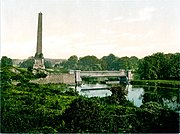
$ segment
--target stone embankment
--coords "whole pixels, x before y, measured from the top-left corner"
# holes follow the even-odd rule
[[[60,83],[71,84],[75,84],[75,75],[73,74],[47,74],[49,75],[45,78],[41,78],[36,80],[32,80],[31,82],[41,84],[56,83]]]

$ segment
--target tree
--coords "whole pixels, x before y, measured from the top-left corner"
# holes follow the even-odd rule
[[[117,62],[116,62],[118,59],[115,55],[111,54],[107,55],[109,56],[105,56],[101,58],[102,69],[103,68],[105,70],[116,70],[117,68]]]
[[[81,58],[80,57],[78,65],[80,70],[102,70],[101,66],[100,61],[96,56],[86,56]]]
[[[13,64],[12,59],[7,57],[8,56],[2,56],[1,61],[1,67],[10,66],[14,65]]]
[[[178,80],[180,79],[180,53],[174,53],[176,54],[172,54],[170,57],[169,64],[168,72],[169,70],[169,79],[173,79]]]
[[[148,56],[144,57],[140,62],[139,65],[138,72],[140,75],[140,79],[148,79],[146,80],[157,79],[158,78],[156,72],[155,73],[155,68],[153,63],[153,59],[152,56]]]
[[[153,54],[151,58],[152,58],[152,62],[153,68],[152,70],[154,70],[156,74],[158,79],[164,79],[164,74],[166,71],[166,66],[165,68],[166,64],[167,59],[166,61],[165,56],[163,53],[158,53],[160,52]]]
[[[45,68],[52,68],[52,63],[49,61],[45,60],[45,64],[44,62],[45,66]]]
[[[139,59],[135,56],[131,56],[129,59],[130,65],[130,69],[133,71],[137,71]]]
[[[101,128],[100,130],[101,124],[101,110],[99,105],[97,102],[97,101],[89,99],[90,98],[80,97],[76,99],[75,99],[65,111],[62,118],[65,122],[65,127],[63,131],[63,132],[70,133],[75,132],[73,133],[82,132],[101,132]]]
[[[128,93],[126,89],[125,85],[116,85],[118,86],[114,86],[110,88],[110,90],[112,93],[111,97],[110,97],[115,103],[116,104],[122,104],[126,102],[126,97],[125,97],[127,94]]]
[[[140,78],[143,79],[150,79],[148,80],[156,79],[160,79],[164,80],[171,79],[178,80],[179,78],[179,70],[180,64],[179,66],[180,53],[172,54],[167,54],[159,53],[159,52],[149,56],[147,56],[140,60],[138,70],[139,75],[140,73]]]
[[[77,69],[78,65],[78,57],[75,55],[72,56],[65,62],[63,66],[68,69],[75,69],[73,70]]]
[[[23,68],[27,68],[32,69],[35,62],[34,58],[28,58],[28,59],[24,61],[21,63],[20,62],[20,67]]]

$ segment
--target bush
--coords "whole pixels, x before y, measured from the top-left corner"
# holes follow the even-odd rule
[[[64,114],[63,115],[63,119],[65,122],[65,126],[62,132],[70,133],[71,132],[100,132],[101,120],[101,114],[100,107],[97,102],[93,100],[89,100],[88,98],[80,97],[76,99],[70,104],[70,105],[68,109],[66,109]]]

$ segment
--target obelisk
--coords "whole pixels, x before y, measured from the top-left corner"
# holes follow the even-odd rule
[[[37,49],[36,50],[37,54],[41,54],[42,52],[42,13],[39,13],[38,20],[38,24],[37,37]]]
[[[33,66],[34,69],[45,69],[44,60],[43,54],[42,51],[42,15],[41,11],[38,15],[38,22],[37,37],[37,45],[35,57],[35,62]]]

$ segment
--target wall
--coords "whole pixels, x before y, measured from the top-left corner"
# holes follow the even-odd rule
[[[42,84],[53,83],[60,83],[71,84],[75,84],[75,75],[73,74],[50,74],[45,78],[41,78],[37,80],[33,80],[30,82]]]

